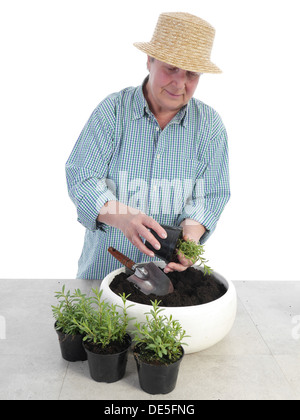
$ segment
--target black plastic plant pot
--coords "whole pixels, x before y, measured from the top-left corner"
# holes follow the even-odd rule
[[[182,354],[181,358],[177,361],[171,364],[167,365],[156,365],[144,362],[140,358],[138,354],[134,350],[134,356],[136,363],[137,367],[140,386],[144,391],[148,393],[153,395],[158,394],[166,394],[171,392],[175,389],[177,381],[179,370],[180,364],[184,355],[184,352],[182,348]]]
[[[70,362],[83,361],[87,360],[87,356],[82,346],[83,336],[79,334],[75,335],[66,334],[59,330],[56,331],[58,335],[59,342],[62,356],[65,360]],[[54,326],[56,330],[56,327],[56,322]]]
[[[161,246],[160,250],[155,250],[149,242],[145,242],[146,247],[153,251],[155,255],[159,258],[163,260],[167,263],[172,262],[177,262],[178,260],[176,250],[178,240],[182,238],[183,228],[181,227],[171,226],[165,225],[161,225],[167,233],[167,238],[163,239],[159,237],[157,233],[150,228],[150,231],[155,237],[157,239]]]
[[[128,356],[128,352],[131,345],[131,339],[129,335],[126,338],[127,345],[125,349],[118,353],[110,354],[106,354],[96,353],[88,349],[88,343],[83,343],[84,348],[87,354],[90,376],[91,374],[91,378],[97,382],[101,382],[112,383],[122,379],[125,374],[127,364]]]

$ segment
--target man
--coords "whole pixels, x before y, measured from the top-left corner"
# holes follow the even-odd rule
[[[201,73],[220,73],[220,69],[209,60],[215,32],[211,25],[196,16],[184,13],[165,13],[160,16],[151,42],[133,44],[148,55],[147,64],[149,74],[142,85],[136,88],[127,88],[104,99],[94,111],[82,132],[66,164],[66,169],[69,194],[77,208],[78,219],[86,228],[85,242],[79,262],[78,278],[100,279],[120,265],[107,251],[110,245],[137,262],[152,260],[154,255],[145,245],[145,239],[154,247],[160,246],[148,229],[153,228],[160,237],[167,235],[161,224],[182,226],[185,237],[204,243],[214,230],[218,220],[230,196],[229,187],[227,140],[226,131],[219,116],[212,108],[193,98]],[[185,270],[192,264],[180,256],[179,262],[166,265],[165,272]]]

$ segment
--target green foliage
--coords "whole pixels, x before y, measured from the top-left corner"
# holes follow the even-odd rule
[[[81,293],[79,289],[75,290],[75,291],[72,295],[70,291],[65,292],[65,286],[64,284],[61,291],[56,293],[55,297],[57,298],[59,302],[56,306],[52,305],[52,311],[53,315],[56,320],[56,329],[61,331],[66,334],[74,335],[80,333],[80,330],[77,323],[81,321],[85,317],[90,305],[89,300],[86,295]]]
[[[171,314],[169,318],[160,314],[164,309],[159,307],[160,302],[156,300],[152,302],[152,308],[149,313],[146,313],[146,323],[135,323],[136,330],[133,331],[133,340],[139,350],[141,358],[147,362],[157,361],[164,364],[169,364],[179,360],[182,354],[182,350],[181,347],[183,338],[187,337],[185,330],[183,330],[179,322],[173,319]]]
[[[208,266],[204,263],[209,262],[203,257],[204,251],[204,246],[199,244],[192,240],[187,240],[179,239],[177,243],[177,250],[178,254],[183,256],[189,260],[194,264],[199,260],[200,260],[200,265],[203,264],[204,272],[205,275],[209,275],[211,274],[213,270]]]
[[[127,309],[133,305],[126,306],[126,299],[129,297],[123,294],[122,299],[123,303],[122,307],[114,304],[110,304],[106,301],[101,299],[103,290],[92,289],[93,295],[90,299],[91,304],[87,312],[85,317],[80,320],[74,318],[74,322],[78,327],[84,336],[83,340],[100,346],[104,349],[113,342],[116,341],[123,342],[126,334],[126,330],[130,319],[127,313]],[[117,309],[118,307],[122,309],[121,314]]]

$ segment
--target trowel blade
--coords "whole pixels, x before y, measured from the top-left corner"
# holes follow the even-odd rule
[[[172,283],[165,273],[156,265],[152,262],[148,263],[139,265],[136,269],[135,274],[134,274],[127,278],[127,280],[135,284],[137,288],[141,289],[141,292],[147,295],[154,294],[158,296],[162,296],[173,292],[174,288]],[[143,273],[146,271],[146,274]]]

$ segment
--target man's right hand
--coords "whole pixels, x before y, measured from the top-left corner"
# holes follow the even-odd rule
[[[148,229],[152,229],[162,238],[166,238],[167,235],[165,230],[153,218],[138,210],[115,201],[108,201],[101,209],[97,219],[98,221],[117,228],[122,231],[126,238],[137,248],[142,252],[150,257],[154,257],[154,253],[146,247],[142,240],[142,237],[151,244],[154,248],[159,249],[160,245],[156,238],[152,235]]]

